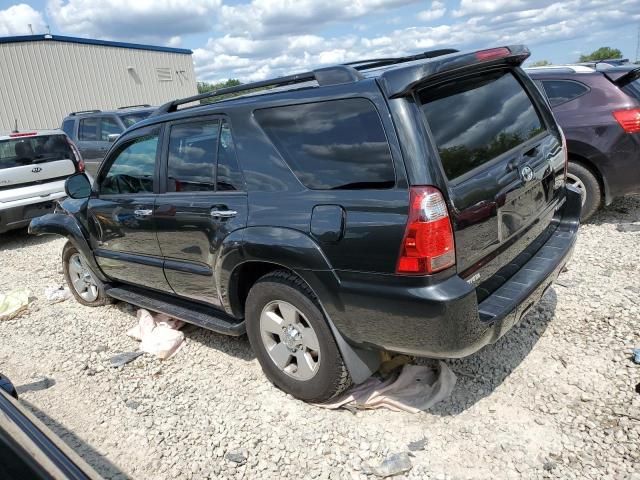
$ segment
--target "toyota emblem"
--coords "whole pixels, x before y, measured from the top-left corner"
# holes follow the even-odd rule
[[[42,168],[40,167],[34,167],[31,171],[34,173],[38,173],[42,171]]]
[[[534,176],[533,170],[528,166],[526,166],[521,169],[521,175],[522,179],[526,182],[533,180]]]

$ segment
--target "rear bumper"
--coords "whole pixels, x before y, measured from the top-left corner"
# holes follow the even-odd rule
[[[22,202],[16,206],[7,207],[0,203],[0,234],[7,231],[27,227],[32,219],[49,213],[53,213],[56,204],[55,200],[65,195],[63,191],[62,195],[50,197],[45,201],[39,197],[35,203],[31,198],[32,203],[28,203]]]
[[[543,295],[556,278],[570,258],[577,238],[580,210],[580,193],[568,187],[566,201],[554,218],[550,235],[531,252],[531,256],[521,268],[499,288],[478,305],[475,287],[457,275],[441,281],[434,279],[411,279],[394,276],[370,275],[364,280],[362,274],[339,273],[341,279],[336,301],[330,303],[327,312],[339,331],[354,344],[425,357],[442,358],[456,358],[470,355],[486,345],[495,342],[511,328]]]

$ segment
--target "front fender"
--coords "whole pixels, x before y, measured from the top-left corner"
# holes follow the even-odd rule
[[[31,221],[28,230],[30,234],[37,235],[50,234],[59,235],[67,238],[82,254],[89,264],[93,272],[103,282],[108,282],[108,278],[103,273],[96,262],[92,251],[87,240],[88,234],[83,226],[79,224],[74,217],[65,213],[52,213],[35,218]]]

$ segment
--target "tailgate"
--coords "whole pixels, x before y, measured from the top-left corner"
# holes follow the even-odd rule
[[[446,178],[455,238],[457,266],[460,275],[476,284],[492,279],[499,269],[504,276],[504,268],[521,252],[547,229],[563,197],[565,155],[562,146],[561,134],[538,90],[520,69],[504,65],[472,70],[467,73],[460,71],[418,91],[423,111],[438,150],[443,173]]]

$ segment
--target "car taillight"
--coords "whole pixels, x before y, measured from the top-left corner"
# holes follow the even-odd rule
[[[76,159],[78,166],[78,171],[80,172],[84,172],[85,170],[85,164],[81,154],[79,150],[75,144],[70,138],[66,137],[67,142],[69,145]]]
[[[452,228],[445,201],[440,191],[433,187],[428,186],[424,187],[411,187],[410,192],[410,206],[406,229],[395,273],[417,275],[434,273],[445,269],[455,264],[455,248]]]
[[[636,133],[640,132],[640,108],[635,108],[637,109],[620,110],[612,112],[615,118],[624,130],[628,133]]]
[[[496,48],[479,51],[475,53],[476,59],[480,61],[485,61],[497,59],[505,57],[510,55],[511,53],[509,49],[505,47]]]

